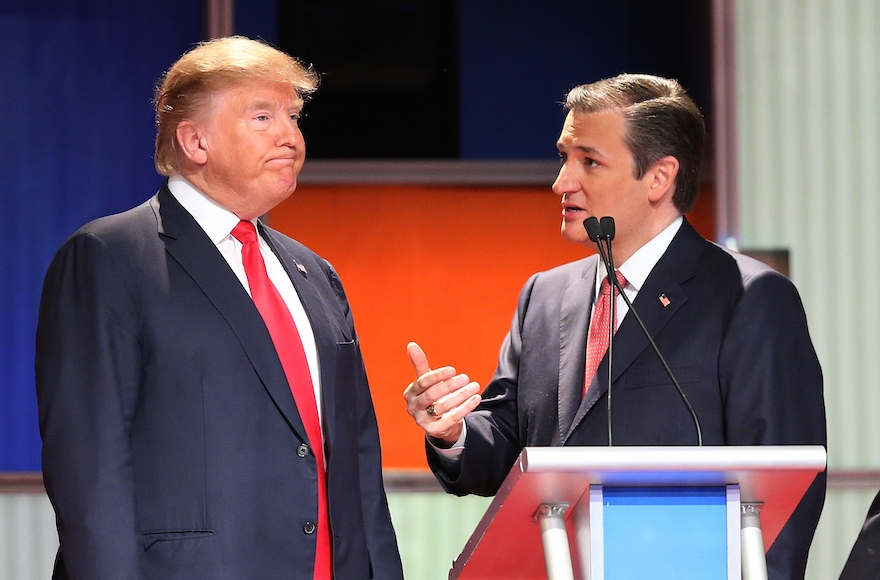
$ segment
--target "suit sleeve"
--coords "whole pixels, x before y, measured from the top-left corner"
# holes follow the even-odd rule
[[[805,313],[798,292],[788,279],[768,268],[745,278],[742,297],[733,312],[723,343],[719,367],[721,387],[725,395],[726,442],[731,445],[826,445],[826,429],[822,372],[809,335]],[[826,478],[823,471],[813,483],[767,554],[768,574],[771,579],[803,578],[809,549],[824,503]]]
[[[43,474],[48,495],[55,509],[60,542],[59,567],[65,567],[68,579],[102,578],[133,579],[142,578],[137,562],[138,538],[135,512],[131,453],[128,436],[139,380],[139,352],[135,316],[119,267],[105,244],[93,234],[79,232],[61,248],[51,264],[44,283],[38,323],[35,367],[40,427],[43,444]]]
[[[378,428],[365,372],[361,361],[361,370],[364,387],[361,391],[360,443],[359,451],[362,503],[364,512],[365,530],[373,577],[381,580],[402,579],[402,569],[395,532],[389,514],[389,509],[384,487]]]
[[[328,263],[330,283],[336,292],[355,341],[357,388],[358,468],[365,536],[370,559],[372,578],[379,580],[402,580],[402,566],[384,487],[380,443],[377,421],[364,363],[354,328],[353,317],[341,283],[335,270]]]

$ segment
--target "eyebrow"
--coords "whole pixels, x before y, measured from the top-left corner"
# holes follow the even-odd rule
[[[584,154],[592,156],[605,157],[599,150],[590,146],[586,146],[580,145],[571,147],[571,148]],[[566,148],[562,142],[557,142],[557,149],[561,151]]]
[[[250,112],[263,109],[273,109],[281,108],[279,104],[273,100],[259,100],[249,105],[246,110]],[[290,111],[298,111],[302,110],[304,104],[304,100],[297,100],[287,109]]]
[[[277,103],[273,101],[269,100],[261,100],[250,103],[247,108],[248,111],[251,111],[261,109],[274,109],[278,107]]]

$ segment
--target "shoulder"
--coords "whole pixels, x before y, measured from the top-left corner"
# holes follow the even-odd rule
[[[320,256],[315,252],[300,242],[279,231],[265,225],[261,224],[262,233],[272,244],[281,255],[280,257],[301,264],[305,267],[319,268],[323,270],[334,270],[329,262]]]
[[[146,231],[156,234],[158,227],[158,218],[150,204],[151,199],[127,211],[101,217],[91,221],[82,226],[73,233],[67,241],[69,243],[79,238],[88,237],[93,237],[101,240],[108,245],[113,245],[143,238],[142,234]]]
[[[273,245],[281,260],[286,263],[287,267],[297,270],[304,274],[308,275],[314,272],[320,272],[338,296],[344,299],[345,293],[340,279],[333,265],[328,261],[302,243],[268,226],[261,224],[262,231]]]
[[[87,223],[79,228],[62,243],[53,259],[53,263],[63,260],[66,255],[70,259],[82,260],[93,259],[100,255],[108,258],[113,255],[122,256],[131,253],[133,249],[143,248],[150,238],[157,239],[158,223],[149,201],[123,212],[98,218]],[[72,258],[77,255],[81,258]]]
[[[586,258],[565,264],[531,275],[522,288],[518,299],[517,310],[522,313],[536,305],[541,305],[542,310],[554,311],[560,307],[566,296],[574,289],[577,296],[589,296],[592,291],[592,284],[598,257],[591,256]]]
[[[769,285],[795,287],[789,278],[766,263],[747,255],[724,247],[712,242],[707,242],[709,247],[707,254],[718,256],[714,259],[719,261],[724,260],[726,268],[738,277],[744,289],[748,289],[757,286]]]
[[[565,287],[588,276],[595,268],[598,261],[598,257],[594,255],[533,274],[529,279],[526,286],[538,286],[551,288],[558,287]]]
[[[805,317],[803,303],[799,292],[794,283],[785,275],[764,262],[736,251],[712,243],[706,254],[716,254],[718,262],[723,264],[717,273],[719,280],[724,280],[725,287],[736,291],[732,296],[737,312],[746,313],[754,320],[782,320],[789,324],[794,317],[799,320]]]

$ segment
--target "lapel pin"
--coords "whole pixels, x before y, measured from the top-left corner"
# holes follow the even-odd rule
[[[671,302],[669,298],[664,294],[660,294],[659,300],[664,307],[668,307],[669,306]]]
[[[298,271],[305,276],[307,275],[307,271],[304,265],[296,259],[293,259],[294,263]]]

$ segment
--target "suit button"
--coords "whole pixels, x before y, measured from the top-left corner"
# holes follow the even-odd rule
[[[316,526],[314,523],[310,522],[306,522],[303,527],[303,532],[308,535],[314,534],[316,530]]]
[[[303,458],[309,455],[310,450],[308,445],[304,443],[297,448],[297,455],[302,458]]]

